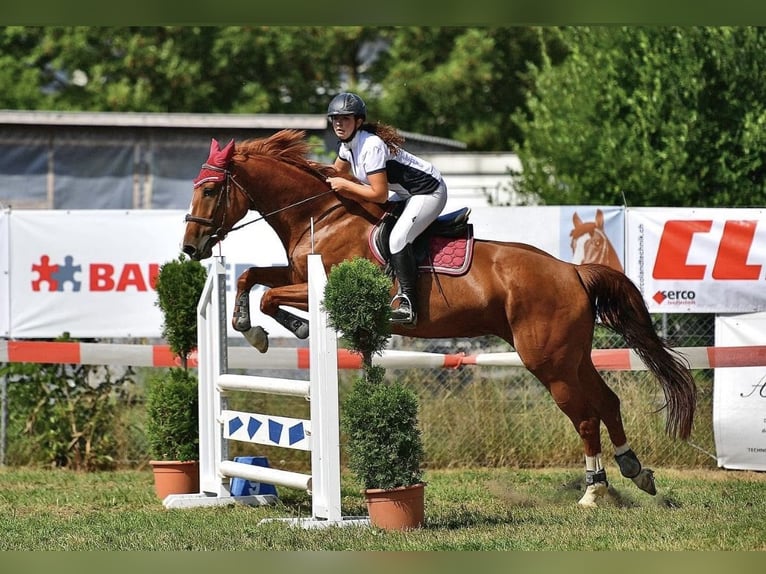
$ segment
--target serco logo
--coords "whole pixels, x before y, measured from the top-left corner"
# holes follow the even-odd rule
[[[675,304],[679,305],[684,304],[695,304],[696,292],[691,290],[673,290],[675,291],[660,290],[654,294],[653,299],[657,304],[663,304],[665,301],[669,304]]]

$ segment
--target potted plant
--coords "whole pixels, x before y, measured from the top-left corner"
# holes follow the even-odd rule
[[[146,427],[157,496],[163,500],[169,494],[195,493],[199,491],[198,447],[199,443],[198,383],[196,374],[188,369],[188,357],[197,345],[197,327],[196,308],[206,280],[206,272],[201,263],[187,259],[183,255],[162,265],[156,280],[157,303],[163,314],[162,334],[179,360],[180,366],[170,368],[153,377],[148,382],[147,397],[147,420]]]
[[[324,306],[328,313],[328,323],[340,333],[353,351],[361,354],[363,366],[361,374],[353,380],[353,385],[343,401],[341,412],[341,428],[345,435],[348,467],[362,484],[371,524],[385,529],[410,529],[422,526],[424,515],[424,485],[421,466],[424,452],[417,418],[418,404],[416,393],[398,381],[386,381],[384,368],[373,364],[373,355],[381,353],[390,338],[390,312],[391,282],[381,269],[367,259],[357,258],[335,265],[330,272],[324,294]]]

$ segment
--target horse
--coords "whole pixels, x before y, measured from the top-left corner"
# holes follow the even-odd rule
[[[597,209],[594,221],[584,222],[576,211],[573,215],[573,227],[570,233],[573,262],[580,263],[600,263],[611,267],[619,271],[624,271],[617,253],[606,234],[604,226],[604,216],[601,210]]]
[[[579,506],[594,507],[608,492],[608,479],[602,462],[601,423],[605,426],[620,473],[648,494],[656,494],[653,470],[643,467],[627,439],[621,415],[619,398],[598,373],[590,357],[596,320],[620,334],[637,353],[663,388],[666,414],[665,429],[669,436],[686,440],[691,434],[696,404],[696,387],[687,362],[657,335],[641,293],[626,275],[605,265],[567,263],[529,244],[474,238],[470,265],[463,274],[419,273],[417,293],[418,321],[414,327],[392,324],[392,334],[424,338],[452,338],[496,335],[513,347],[526,368],[542,383],[580,436],[585,456],[585,488]],[[196,179],[182,242],[182,251],[194,261],[211,257],[213,246],[244,225],[263,219],[272,227],[285,249],[288,265],[280,267],[251,267],[238,276],[232,324],[260,353],[268,351],[268,333],[250,322],[249,291],[256,285],[265,286],[259,308],[302,339],[308,336],[307,321],[281,307],[286,306],[305,311],[308,307],[307,254],[321,253],[327,272],[340,262],[362,256],[380,264],[368,238],[390,205],[352,201],[333,193],[325,179],[336,172],[334,168],[308,159],[311,149],[302,130],[281,130],[267,137],[228,143],[224,148],[213,138],[209,156]],[[251,209],[259,213],[260,219],[238,224]]]

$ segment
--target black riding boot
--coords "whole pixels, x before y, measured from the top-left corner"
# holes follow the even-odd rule
[[[391,255],[390,261],[399,283],[398,293],[393,299],[391,303],[392,308],[391,321],[395,323],[400,323],[415,326],[417,321],[417,293],[416,289],[418,274],[417,264],[411,243],[407,245],[403,250]]]

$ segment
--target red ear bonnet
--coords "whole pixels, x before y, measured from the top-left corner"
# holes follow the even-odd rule
[[[222,150],[217,140],[212,138],[208,160],[203,165],[201,170],[194,182],[195,188],[204,183],[209,182],[222,182],[225,178],[225,171],[234,153],[234,142],[233,138]]]

